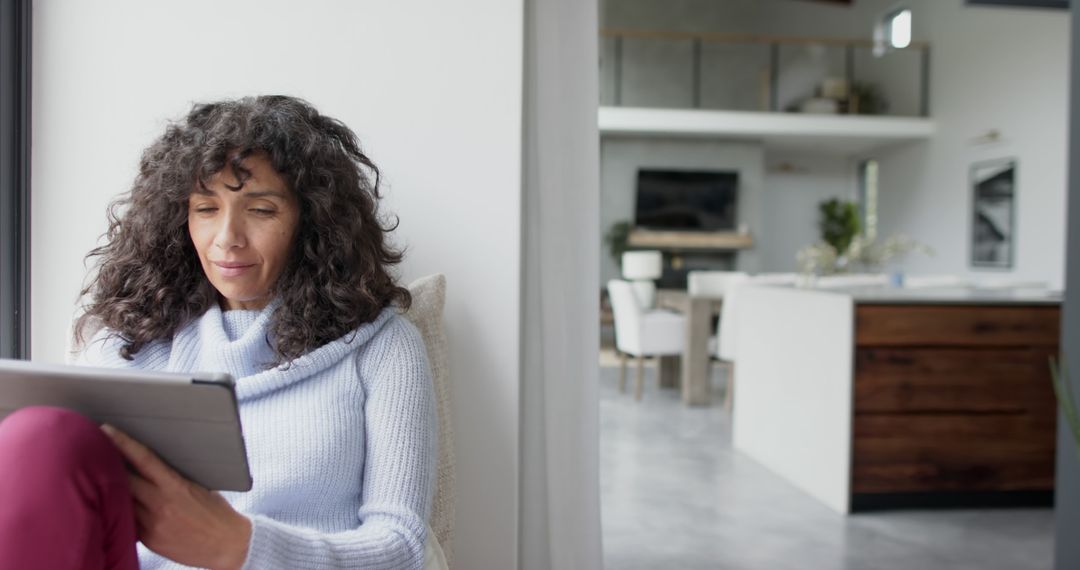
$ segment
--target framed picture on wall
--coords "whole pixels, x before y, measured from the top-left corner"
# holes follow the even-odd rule
[[[1070,5],[1069,0],[966,0],[966,4],[978,6],[1001,6],[1027,8],[1045,8],[1068,9]]]
[[[972,189],[971,234],[971,265],[975,267],[996,268],[1013,268],[1015,253],[1015,197],[1016,163],[1015,158],[973,163],[970,172],[970,182]]]

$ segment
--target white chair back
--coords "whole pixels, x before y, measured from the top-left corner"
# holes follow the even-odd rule
[[[742,318],[740,301],[741,291],[747,287],[756,286],[795,286],[800,278],[799,274],[791,273],[784,274],[761,274],[748,277],[735,283],[725,294],[721,312],[721,316],[717,329],[717,356],[722,360],[734,362],[736,358],[736,343],[738,336],[739,323]]]
[[[608,292],[612,307],[615,324],[616,347],[622,352],[638,354],[640,350],[641,321],[643,312],[631,283],[621,280],[615,279],[608,282]]]
[[[693,297],[701,297],[722,298],[728,289],[736,283],[749,277],[747,273],[731,271],[690,271],[687,275],[687,290],[689,295]]]
[[[796,273],[761,273],[750,276],[749,282],[754,284],[765,285],[788,286],[794,286],[798,284],[801,278],[800,274]]]
[[[629,282],[633,290],[639,306],[643,311],[653,308],[656,303],[656,285],[654,281],[648,280],[635,280]]]

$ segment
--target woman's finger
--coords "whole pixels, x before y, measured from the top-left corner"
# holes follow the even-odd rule
[[[171,468],[162,461],[147,447],[111,425],[103,424],[101,428],[112,440],[121,452],[140,474],[153,483],[160,485],[174,482],[178,476]]]
[[[136,528],[136,535],[139,540],[144,540],[147,534],[147,524],[145,521],[150,521],[150,513],[148,509],[141,504],[136,502],[134,505]]]
[[[129,487],[133,498],[137,504],[144,505],[153,505],[158,494],[158,489],[154,484],[137,474],[129,474]]]

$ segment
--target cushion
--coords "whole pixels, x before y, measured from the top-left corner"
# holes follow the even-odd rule
[[[453,548],[452,537],[453,533],[455,476],[452,427],[450,420],[450,395],[447,340],[443,320],[443,310],[445,298],[445,275],[434,274],[414,280],[408,287],[413,297],[412,306],[405,315],[417,328],[421,334],[425,344],[432,373],[438,418],[439,436],[439,454],[437,468],[435,493],[429,523],[437,538],[448,565],[452,567]]]

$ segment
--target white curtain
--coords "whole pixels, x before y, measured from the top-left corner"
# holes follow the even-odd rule
[[[597,128],[598,82],[598,7],[595,0],[526,0],[523,156],[523,238],[522,403],[519,564],[521,570],[597,570],[602,568],[599,501],[598,374],[599,254],[599,142]]]

